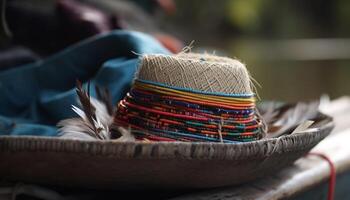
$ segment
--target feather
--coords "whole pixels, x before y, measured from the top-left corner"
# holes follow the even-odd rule
[[[99,120],[102,124],[106,124],[110,125],[112,123],[113,119],[113,115],[111,114],[109,114],[108,110],[105,104],[104,104],[100,101],[96,99],[91,97],[91,103],[96,109],[95,115],[98,120],[99,118]]]
[[[125,128],[119,127],[118,126],[118,130],[121,135],[121,137],[119,137],[117,141],[125,142],[128,141],[134,141],[136,140],[134,136],[131,131],[132,130],[126,130]]]
[[[85,112],[80,109],[74,106],[72,106],[73,111],[75,111],[79,116],[79,118],[75,118],[67,119],[60,121],[57,125],[59,128],[60,126],[59,131],[60,135],[66,137],[69,135],[81,135],[81,133],[83,133],[93,138],[100,139],[105,139],[109,138],[109,122],[108,124],[107,122],[112,120],[112,116],[109,116],[109,118],[103,114],[97,115],[95,115],[95,119],[92,120],[92,124],[87,118]],[[100,113],[104,111],[102,111],[97,112]],[[101,123],[103,122],[101,121],[106,122],[106,123]],[[102,117],[99,116],[101,115]]]
[[[299,102],[294,105],[282,105],[282,107],[280,103],[270,102],[272,103],[266,103],[260,111],[262,115],[268,126],[268,132],[267,137],[271,138],[272,137],[278,137],[287,134],[291,134],[296,127],[301,124],[308,120],[314,119],[318,117],[319,109],[318,110],[319,105],[319,101],[314,101],[312,102]]]
[[[66,138],[93,140],[95,139],[104,140],[114,139],[118,141],[134,141],[135,139],[129,130],[124,129],[120,127],[115,127],[111,128],[113,123],[113,107],[110,98],[110,93],[106,88],[103,92],[99,89],[98,96],[100,100],[90,97],[90,93],[83,90],[81,82],[77,80],[77,94],[79,98],[79,103],[82,109],[72,105],[72,110],[80,117],[61,120],[57,125],[59,128],[58,132],[61,137]]]
[[[94,134],[92,134],[92,130],[87,122],[80,118],[72,118],[70,119],[61,120],[57,125],[59,128],[58,132],[59,132],[60,137],[65,138],[79,139],[90,140],[95,140],[96,138]]]

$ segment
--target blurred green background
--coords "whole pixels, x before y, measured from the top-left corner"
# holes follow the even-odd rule
[[[194,40],[194,51],[206,51],[237,58],[246,64],[252,75],[263,87],[258,90],[262,99],[290,101],[317,99],[323,94],[328,94],[333,98],[350,94],[350,32],[350,1],[344,0],[291,0],[287,1],[269,0],[222,0],[218,1],[206,0],[176,0],[177,12],[170,16],[159,14],[156,18],[162,29],[183,40],[186,45]]]
[[[323,94],[328,94],[332,98],[350,94],[350,14],[350,0],[287,0],[283,1],[273,0],[120,0],[8,0],[7,13],[8,24],[13,35],[12,40],[17,44],[28,47],[42,59],[53,54],[74,43],[96,34],[116,29],[135,30],[149,33],[165,43],[171,41],[175,53],[182,48],[181,41],[187,46],[194,40],[194,52],[214,52],[219,55],[237,58],[246,64],[251,74],[263,86],[259,90],[259,94],[263,100],[272,100],[293,101],[317,99]]]

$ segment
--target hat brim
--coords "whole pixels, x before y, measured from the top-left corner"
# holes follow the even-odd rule
[[[42,137],[4,136],[0,137],[0,176],[3,181],[19,181],[62,186],[101,189],[141,189],[154,188],[175,189],[208,188],[238,184],[270,174],[291,164],[297,159],[304,155],[329,134],[334,126],[331,118],[323,117],[324,123],[319,123],[318,127],[305,132],[252,142],[232,144],[210,143],[160,142],[154,143],[132,142],[90,141]]]

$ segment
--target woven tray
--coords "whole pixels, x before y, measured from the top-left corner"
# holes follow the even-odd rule
[[[292,163],[298,158],[305,154],[330,133],[334,125],[329,117],[324,122],[319,124],[317,129],[312,129],[308,132],[298,133],[277,138],[260,140],[261,141],[235,144],[205,143],[141,143],[137,142],[129,143],[124,143],[109,141],[85,141],[38,137],[0,137],[0,176],[3,181],[19,181],[73,187],[116,189],[138,189],[155,188],[176,189],[207,188],[238,184],[270,174]]]

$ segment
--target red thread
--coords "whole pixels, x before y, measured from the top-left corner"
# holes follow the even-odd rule
[[[328,162],[328,163],[330,167],[330,176],[329,180],[328,191],[327,200],[332,200],[334,199],[334,195],[336,183],[336,169],[333,162],[331,161],[329,157],[322,153],[311,152],[307,154],[310,155],[314,155],[319,157],[323,159]]]
[[[165,112],[156,110],[141,106],[127,102],[124,100],[123,100],[120,102],[132,108],[137,108],[135,109],[143,110],[149,112],[163,115],[168,116],[180,118],[191,120],[206,121],[210,120],[208,118],[196,117],[184,115],[172,113]]]

